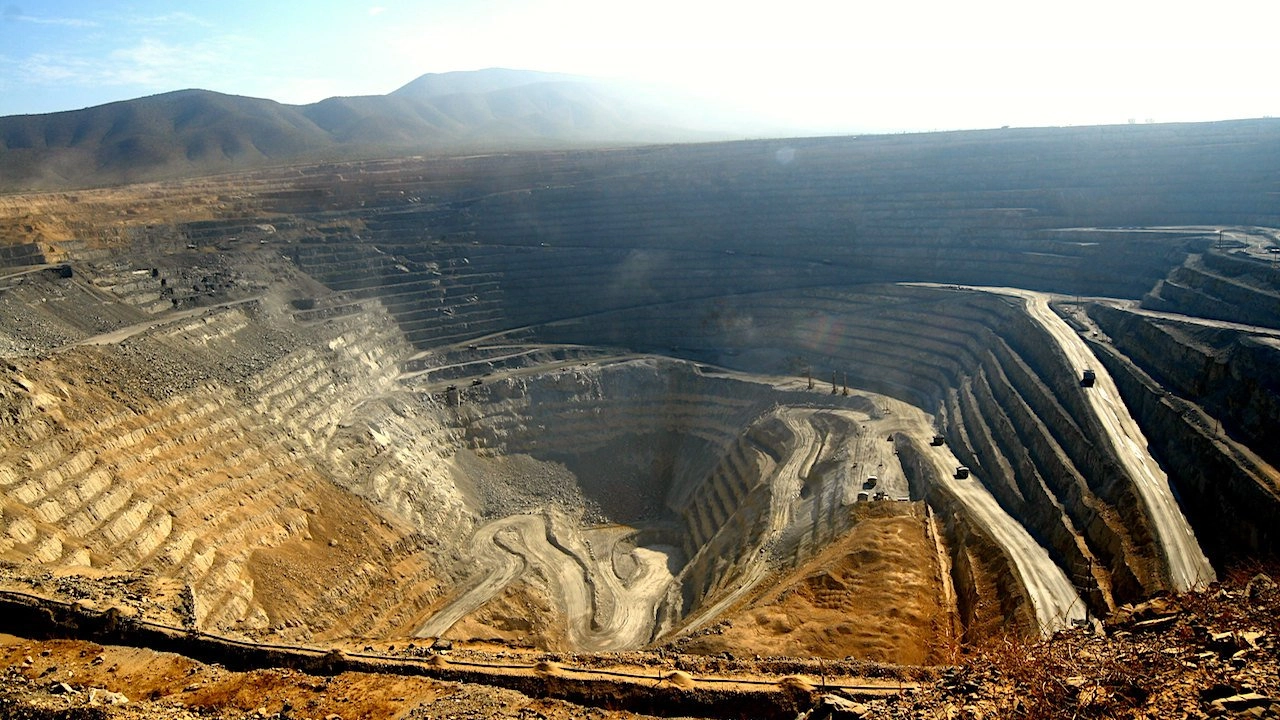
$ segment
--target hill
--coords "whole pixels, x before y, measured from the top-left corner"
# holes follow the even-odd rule
[[[387,95],[329,98],[303,107],[201,90],[184,90],[73,111],[0,118],[0,191],[64,189],[177,178],[304,161],[362,158],[421,152],[538,149],[706,140],[726,135],[681,122],[693,116],[686,112],[678,116],[667,108],[675,103],[649,97],[642,99],[622,87],[573,76],[502,69],[424,75]]]

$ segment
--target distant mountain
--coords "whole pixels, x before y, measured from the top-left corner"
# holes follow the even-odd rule
[[[389,95],[419,99],[427,99],[441,96],[468,93],[482,93],[508,89],[543,82],[592,82],[590,78],[573,75],[498,68],[479,71],[465,71],[425,74],[394,91]]]
[[[724,139],[733,135],[706,126],[686,101],[639,95],[619,86],[574,76],[506,69],[424,75],[385,96],[333,97],[304,107],[201,90],[185,90],[66,112],[0,117],[0,191],[85,187],[192,176],[291,162],[383,156],[399,153],[551,148]]]

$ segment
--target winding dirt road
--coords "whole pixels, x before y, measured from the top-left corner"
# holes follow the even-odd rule
[[[79,340],[57,349],[59,352],[74,347],[92,345],[103,345],[118,344],[134,336],[160,326],[195,317],[209,314],[224,309],[255,302],[263,299],[264,295],[258,295],[213,305],[202,306],[180,311],[171,311],[142,322]]]
[[[821,412],[841,412],[830,409],[821,410],[781,407],[772,414],[793,434],[784,448],[774,448],[787,453],[784,461],[767,477],[761,479],[770,489],[768,526],[758,538],[759,547],[756,559],[746,563],[739,577],[734,579],[732,589],[716,598],[713,603],[699,607],[681,624],[680,633],[688,633],[714,621],[741,599],[747,596],[762,581],[771,574],[773,569],[768,562],[768,550],[791,522],[804,482],[818,459],[826,442],[825,436],[816,430],[812,422],[814,415]],[[776,378],[753,377],[757,380],[772,381]]]
[[[945,446],[923,446],[921,455],[931,463],[933,471],[930,481],[965,509],[971,522],[986,531],[1011,561],[1033,605],[1042,634],[1048,635],[1087,619],[1087,607],[1065,573],[1052,559],[1047,550],[1036,541],[1021,524],[1005,511],[975,475],[963,480],[954,479],[954,468],[960,464],[950,449]],[[891,411],[892,422],[882,421],[881,432],[900,432],[922,439],[932,437],[933,426],[931,417],[915,406],[887,398],[882,400]]]
[[[801,487],[828,443],[851,442],[858,443],[857,461],[869,467],[879,467],[881,476],[902,475],[893,443],[877,442],[860,443],[860,439],[881,439],[900,432],[925,441],[934,433],[932,417],[919,408],[890,398],[876,395],[876,404],[884,410],[876,416],[833,409],[781,408],[775,414],[794,435],[787,443],[787,456],[769,481],[774,494],[770,511],[771,533],[765,540],[775,538],[789,526]],[[948,447],[925,447],[923,454],[932,464],[929,480],[956,501],[974,525],[986,531],[1012,563],[1032,603],[1041,632],[1046,635],[1087,619],[1087,608],[1069,578],[1025,528],[999,505],[977,478],[956,481],[951,474],[958,463]],[[687,632],[714,620],[769,575],[770,567],[763,561],[749,563],[742,576],[736,580],[734,589],[689,617],[680,632]],[[828,438],[812,421],[822,413],[844,415],[863,427],[860,437]]]
[[[1205,587],[1216,579],[1215,572],[1202,550],[1190,525],[1174,497],[1166,474],[1149,452],[1147,439],[1125,405],[1113,380],[1082,338],[1049,307],[1047,294],[1013,288],[972,288],[978,290],[1024,298],[1029,315],[1051,335],[1077,371],[1090,368],[1096,372],[1096,384],[1085,393],[1090,406],[1107,432],[1107,436],[1134,485],[1152,523],[1152,530],[1166,564],[1173,589],[1182,592]]]
[[[538,565],[549,582],[549,588],[568,620],[567,636],[574,648],[591,651],[630,649],[647,644],[654,630],[656,609],[674,578],[668,566],[668,554],[663,546],[638,547],[630,552],[636,568],[627,578],[620,578],[614,570],[612,553],[597,559],[584,544],[577,528],[557,518],[537,515],[517,515],[496,520],[481,527],[473,537],[475,571],[465,590],[433,615],[414,634],[418,637],[438,637],[523,575],[531,565]]]

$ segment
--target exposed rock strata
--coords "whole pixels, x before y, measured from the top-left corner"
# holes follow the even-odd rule
[[[772,578],[800,571],[848,532],[867,503],[928,502],[944,527],[935,593],[960,616],[968,640],[1016,626],[1030,633],[1081,618],[1039,607],[1000,533],[963,501],[940,458],[968,464],[996,510],[1048,560],[1066,598],[1078,594],[1096,615],[1171,586],[1152,520],[1079,383],[1080,369],[1013,299],[953,286],[960,281],[1166,299],[1173,309],[1196,310],[1154,286],[1194,285],[1233,321],[1265,321],[1270,294],[1265,265],[1209,247],[1213,229],[1107,230],[1096,225],[1273,222],[1255,190],[1213,193],[1188,206],[1207,180],[1154,176],[1113,195],[1133,172],[1102,157],[1117,139],[1096,138],[1089,184],[1075,188],[1078,156],[1044,148],[1053,179],[987,174],[982,158],[941,135],[898,158],[898,139],[798,141],[796,166],[769,164],[769,143],[588,153],[377,162],[261,172],[222,186],[216,179],[143,190],[5,200],[6,268],[0,281],[0,350],[6,357],[0,424],[1,556],[17,562],[157,572],[192,586],[195,624],[208,629],[305,637],[412,634],[455,599],[475,573],[468,546],[478,529],[513,518],[570,517],[542,527],[561,544],[500,532],[523,564],[493,602],[465,612],[456,627],[514,638],[520,607],[543,608],[534,641],[567,648],[591,633],[571,629],[557,600],[579,589],[607,627],[609,595],[564,569],[624,584],[642,564],[633,550],[670,547],[671,584],[655,601],[648,641],[706,628]],[[1098,311],[1098,323],[1124,337],[1094,350],[1117,380],[1182,498],[1213,499],[1185,512],[1216,558],[1275,548],[1258,505],[1269,496],[1266,441],[1270,341],[1249,329],[1198,331]],[[588,538],[606,522],[626,529],[606,558]],[[1191,409],[1225,422],[1235,441],[1214,439]],[[1274,139],[1263,133],[1242,139],[1252,162]],[[1166,169],[1187,151],[1163,149],[1150,162]],[[886,280],[934,281],[945,287],[877,285]],[[1049,136],[1018,134],[1023,152]],[[935,431],[945,437],[944,452],[924,447]],[[921,167],[950,169],[922,179]]]

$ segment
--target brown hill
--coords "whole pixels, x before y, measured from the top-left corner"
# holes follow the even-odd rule
[[[474,72],[425,75],[386,96],[334,97],[304,107],[201,90],[185,90],[68,112],[0,117],[0,191],[86,187],[199,175],[301,161],[385,156],[399,153],[572,147],[711,139],[724,136],[679,125],[660,103],[634,100],[620,88],[570,76],[494,69]]]

